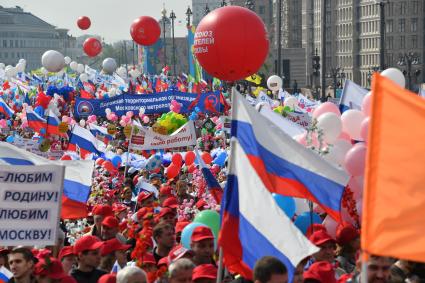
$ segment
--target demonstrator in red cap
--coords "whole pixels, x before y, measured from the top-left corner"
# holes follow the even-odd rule
[[[194,253],[193,261],[195,265],[208,264],[215,264],[213,257],[215,250],[214,240],[215,238],[210,228],[203,226],[199,226],[201,227],[196,227],[193,231],[191,238],[191,249]]]

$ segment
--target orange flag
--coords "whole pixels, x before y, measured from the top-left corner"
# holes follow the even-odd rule
[[[388,79],[376,74],[373,79],[372,113],[370,122],[364,197],[363,202],[362,230],[361,239],[362,249],[369,254],[394,257],[409,260],[425,262],[425,99],[413,93],[398,86]]]

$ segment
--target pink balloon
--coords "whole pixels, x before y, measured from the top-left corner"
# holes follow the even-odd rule
[[[344,132],[341,132],[340,136],[337,138],[340,139],[345,140],[351,142],[351,140],[350,135]]]
[[[367,116],[370,116],[371,112],[371,106],[372,92],[369,92],[363,99],[362,105],[362,109],[363,113]]]
[[[5,119],[1,119],[0,122],[0,126],[1,128],[5,128],[7,125],[7,121]]]
[[[127,126],[126,125],[125,121],[123,120],[122,120],[118,123],[123,127]]]
[[[341,117],[343,127],[343,131],[350,135],[351,138],[355,140],[360,141],[361,139],[360,132],[361,124],[366,116],[362,112],[358,110],[351,109],[344,112]]]
[[[324,220],[322,224],[326,227],[327,231],[330,236],[335,239],[336,237],[336,232],[338,225],[339,224],[328,215]]]
[[[337,106],[334,104],[330,102],[326,102],[321,104],[315,108],[312,114],[313,118],[317,118],[316,119],[322,114],[329,112],[337,114],[339,116],[341,116],[341,114]]]
[[[63,115],[62,118],[62,122],[63,122],[67,123],[68,121],[68,116],[67,115]]]
[[[134,114],[133,111],[128,111],[126,114],[127,117],[132,118]]]
[[[302,145],[306,146],[307,145],[306,134],[300,134],[302,135],[298,135],[294,137],[295,140]]]
[[[368,133],[369,127],[370,117],[365,118],[361,125],[361,129],[360,134],[363,140],[366,142],[368,141]]]
[[[21,126],[23,128],[27,128],[28,126],[28,122],[23,122]]]
[[[358,176],[360,177],[351,177],[348,184],[349,187],[353,193],[353,198],[356,200],[361,200],[363,195],[363,183],[364,179],[363,176]]]
[[[348,151],[345,157],[344,164],[346,170],[350,175],[355,176],[355,177],[364,175],[365,166],[366,154],[367,149],[364,143],[357,143]]]
[[[148,116],[144,116],[143,118],[143,122],[146,124],[150,122],[150,120]]]

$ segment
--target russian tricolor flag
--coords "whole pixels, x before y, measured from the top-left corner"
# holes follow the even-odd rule
[[[209,168],[208,168],[203,160],[200,155],[198,149],[195,149],[196,156],[199,163],[200,168],[207,185],[208,189],[210,193],[218,204],[220,204],[222,200],[223,192],[223,190],[218,182],[213,175]]]
[[[26,108],[26,115],[28,123],[28,126],[34,130],[35,132],[39,132],[40,134],[41,129],[45,129],[47,126],[47,121],[43,118],[41,117],[35,112],[30,108]]]
[[[62,199],[62,206],[61,217],[65,219],[70,219],[83,218],[87,216],[87,208],[86,203],[90,193],[90,189],[94,164],[94,161],[88,160],[78,160],[60,161],[62,160],[52,161],[44,158],[32,153],[19,148],[15,146],[4,142],[0,142],[0,164],[9,165],[37,165],[48,164],[61,165],[65,166],[64,192]]]
[[[0,113],[3,113],[7,118],[11,117],[14,113],[13,109],[10,108],[4,100],[0,97]]]
[[[80,156],[84,157],[89,154],[92,153],[99,155],[104,152],[106,147],[104,143],[100,141],[88,130],[78,125],[75,125],[72,132],[69,143],[68,150],[74,151],[78,152],[79,149],[80,153]]]
[[[52,110],[49,110],[47,118],[47,128],[46,133],[49,134],[54,135],[65,136],[65,133],[61,133],[59,130],[59,126],[60,122],[59,118],[56,116]]]
[[[269,120],[261,115],[244,99],[239,99],[242,95],[237,95],[236,108],[232,121],[231,136],[236,138],[257,174],[270,192],[288,196],[307,199],[316,203],[336,220],[340,220],[341,199],[349,177],[344,171],[335,167],[313,151],[302,146],[285,133],[276,127],[271,127]]]
[[[100,136],[104,138],[104,142],[107,143],[112,140],[113,140],[113,135],[110,135],[107,130],[107,128],[99,126],[95,124],[91,123],[89,126],[90,128],[90,132],[96,137]]]

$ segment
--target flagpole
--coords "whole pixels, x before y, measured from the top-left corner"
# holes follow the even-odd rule
[[[223,278],[223,251],[221,247],[219,249],[219,261],[217,275],[217,279],[216,283],[221,283]]]
[[[369,282],[368,281],[368,263],[369,255],[364,251],[363,250],[361,257],[361,267],[360,282],[365,283]]]
[[[124,178],[128,177],[127,176],[127,172],[129,156],[130,153],[131,143],[133,133],[133,129],[134,127],[132,122],[131,124],[131,133],[130,135],[128,148],[127,153],[126,163],[124,171]]]

